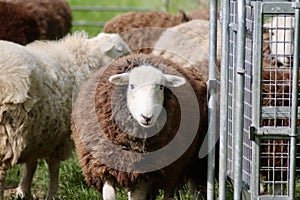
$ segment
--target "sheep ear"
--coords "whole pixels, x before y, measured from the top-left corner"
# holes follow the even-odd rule
[[[178,76],[170,75],[165,75],[166,81],[166,86],[173,87],[178,87],[186,83],[186,80],[183,78]]]
[[[112,75],[109,79],[110,82],[116,85],[127,85],[129,81],[129,74],[127,73],[121,73],[123,74]]]
[[[109,39],[103,41],[102,46],[102,50],[105,52],[107,52],[111,50],[111,48],[112,50],[115,44],[111,41],[110,37]]]
[[[104,52],[110,51],[114,46],[115,44],[113,43],[109,34],[101,33],[97,36],[89,39],[88,40],[87,44],[88,46],[88,50],[91,52],[98,52],[100,50]]]

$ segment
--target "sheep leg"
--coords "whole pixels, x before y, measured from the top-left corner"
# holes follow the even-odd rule
[[[58,188],[59,169],[60,165],[60,160],[56,158],[54,157],[56,156],[51,156],[47,161],[49,169],[50,177],[49,185],[46,197],[47,200],[52,199],[57,192]]]
[[[116,200],[116,195],[114,185],[114,181],[111,177],[111,179],[107,179],[104,184],[102,189],[103,199],[104,200]]]
[[[2,167],[0,169],[0,200],[4,200],[4,196],[5,182],[6,172],[6,168]]]
[[[23,175],[21,180],[16,191],[17,195],[23,198],[27,195],[30,195],[31,193],[31,185],[33,178],[33,176],[37,167],[37,160],[33,160],[25,162],[23,171]]]
[[[148,192],[150,187],[150,185],[143,181],[139,182],[136,186],[136,187],[134,191],[129,191],[128,194],[128,199],[131,200],[145,200],[147,197]]]

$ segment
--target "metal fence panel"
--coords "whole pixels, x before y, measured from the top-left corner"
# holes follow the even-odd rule
[[[299,29],[295,26],[295,9],[299,9],[299,3],[292,1],[243,1],[245,8],[238,7],[241,2],[237,0],[230,0],[230,13],[222,13],[223,17],[228,16],[229,20],[227,36],[225,32],[222,36],[229,37],[227,56],[222,59],[221,67],[228,68],[228,78],[221,74],[222,79],[228,86],[228,92],[221,94],[221,103],[224,98],[228,103],[228,108],[221,107],[221,113],[226,113],[228,117],[226,129],[228,137],[221,128],[221,137],[228,139],[227,165],[227,172],[230,178],[234,180],[234,190],[239,190],[241,185],[251,193],[251,199],[281,199],[300,198],[299,194],[295,190],[300,174],[300,147],[299,133],[300,115],[298,104],[299,100],[298,87],[299,71],[298,67],[299,57],[295,59],[295,55],[299,55],[299,44],[298,39]],[[241,39],[237,34],[240,27],[238,14],[241,10],[245,10],[245,23],[244,27],[246,31],[244,50],[238,48]],[[235,199],[241,199],[239,192],[235,192]],[[239,80],[239,72],[244,74],[243,81]],[[238,88],[242,88],[242,102]],[[238,60],[244,56],[243,63]],[[223,31],[227,29],[223,23]],[[237,128],[243,126],[243,131]],[[236,166],[242,164],[242,169]],[[239,175],[242,171],[242,181]],[[239,155],[242,151],[242,160]],[[227,73],[223,68],[222,73]],[[224,176],[220,173],[220,179]],[[240,138],[242,134],[242,145]],[[240,103],[244,105],[240,108]]]

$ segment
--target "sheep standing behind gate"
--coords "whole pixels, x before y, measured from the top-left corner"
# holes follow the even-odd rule
[[[72,101],[76,98],[77,90],[82,82],[89,77],[89,75],[101,67],[107,64],[114,59],[130,52],[129,48],[119,36],[115,34],[107,34],[101,33],[96,37],[88,39],[87,34],[83,32],[79,32],[68,36],[58,41],[38,41],[31,43],[26,46],[22,46],[8,41],[0,41],[0,47],[1,51],[0,60],[0,185],[1,197],[3,200],[4,182],[6,171],[17,163],[25,163],[24,174],[17,190],[18,194],[22,196],[30,194],[30,188],[33,175],[37,165],[37,159],[46,159],[49,166],[50,176],[50,181],[46,199],[52,199],[58,188],[58,174],[60,161],[67,159],[73,147],[73,142],[70,136],[70,121],[72,105]]]

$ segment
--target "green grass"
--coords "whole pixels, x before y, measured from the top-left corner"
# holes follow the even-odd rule
[[[57,199],[80,200],[92,200],[102,199],[100,194],[94,189],[87,186],[85,182],[75,154],[73,154],[71,158],[61,163],[60,171],[59,192]],[[91,0],[87,1],[79,0],[67,0],[73,6],[92,6],[115,7],[131,7],[148,8],[162,10],[162,0],[155,0],[151,1],[147,0],[115,0],[111,1],[103,0]],[[33,180],[32,189],[33,199],[43,199],[47,190],[49,178],[48,167],[44,160],[40,160],[38,163],[38,167]],[[73,13],[73,20],[76,21],[99,22],[104,22],[123,12],[95,12],[77,11]],[[169,0],[170,4],[168,12],[177,14],[179,9],[187,11],[199,8],[201,6],[207,6],[210,1],[186,0]],[[15,165],[12,169],[8,170],[6,178],[6,185],[11,189],[10,193],[6,193],[6,199],[17,199],[14,194],[14,188],[16,188],[21,178],[23,168],[22,165]],[[101,31],[101,27],[81,27],[77,26],[72,29],[73,32],[79,30],[86,30],[89,34],[90,37],[97,35]],[[125,191],[118,191],[117,198],[119,200],[127,199],[127,195]],[[187,189],[186,189],[181,192],[182,199],[191,199],[191,197]],[[162,200],[162,197],[157,198]]]
[[[163,9],[163,5],[162,0],[155,0],[151,1],[147,0],[116,0],[112,1],[102,0],[92,0],[88,1],[76,0],[68,0],[69,3],[74,6],[90,6],[113,7],[128,7],[143,8],[147,8],[161,10]],[[100,22],[105,22],[118,15],[125,12],[111,12],[101,11],[73,11],[73,21]],[[187,0],[169,0],[169,7],[168,12],[175,13],[173,14],[178,14],[178,9],[183,9],[181,10],[188,11],[193,10],[198,8],[201,6],[207,6],[209,1]],[[77,26],[73,27],[72,31],[82,30],[83,29],[87,31],[90,36],[94,36],[101,32],[102,27],[91,27]]]

